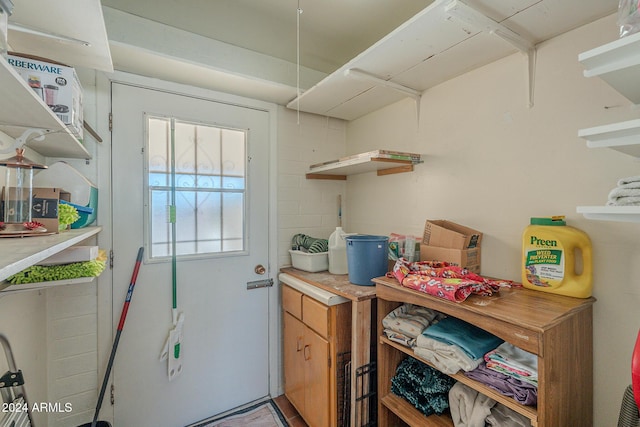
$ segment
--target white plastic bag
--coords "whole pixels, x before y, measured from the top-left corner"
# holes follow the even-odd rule
[[[640,0],[619,0],[618,17],[617,22],[620,29],[620,38],[640,31]]]

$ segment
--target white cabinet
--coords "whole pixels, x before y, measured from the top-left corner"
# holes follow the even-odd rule
[[[640,86],[637,82],[637,77],[640,73],[640,32],[630,36],[624,37],[579,55],[579,60],[585,68],[584,77],[599,77],[635,104],[640,104]],[[636,158],[640,158],[640,119],[628,121],[579,130],[578,135],[587,141],[587,146],[591,148],[605,147],[618,151]],[[577,211],[589,219],[635,222],[640,222],[640,206],[578,206]]]

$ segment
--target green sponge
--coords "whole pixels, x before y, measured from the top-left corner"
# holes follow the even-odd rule
[[[80,218],[80,216],[76,208],[70,205],[60,203],[58,206],[58,214],[59,230],[63,230],[67,228],[71,224],[72,224]]]
[[[35,265],[28,268],[7,278],[7,282],[14,284],[19,284],[36,283],[48,281],[65,280],[86,277],[96,277],[100,275],[105,268],[106,262],[103,260],[96,260],[67,264],[45,266]]]

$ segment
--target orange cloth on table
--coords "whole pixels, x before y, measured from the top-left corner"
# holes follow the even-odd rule
[[[435,296],[457,302],[464,301],[469,295],[474,294],[489,296],[498,291],[502,287],[510,287],[516,285],[513,281],[486,278],[461,267],[453,266],[446,262],[431,261],[409,262],[402,258],[396,261],[392,274],[403,286]]]

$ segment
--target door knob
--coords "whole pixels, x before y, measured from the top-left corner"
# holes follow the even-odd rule
[[[260,264],[259,264],[255,266],[254,270],[256,274],[263,275],[265,274],[266,270],[264,266]]]

